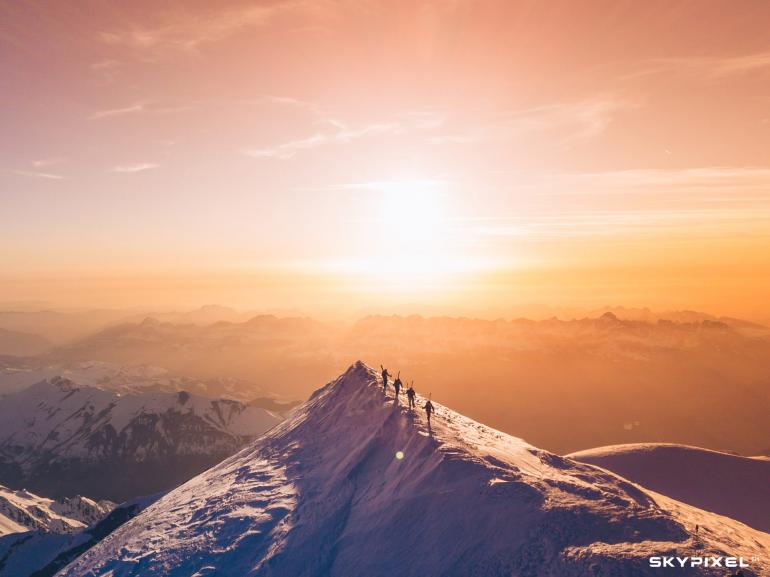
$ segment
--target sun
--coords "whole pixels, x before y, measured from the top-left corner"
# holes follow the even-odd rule
[[[477,263],[465,250],[468,246],[467,237],[457,224],[460,219],[453,212],[456,193],[446,181],[428,179],[403,179],[360,183],[347,187],[356,193],[358,212],[350,221],[354,225],[341,242],[346,255],[323,264],[325,269],[347,279],[351,284],[367,291],[407,294],[436,294],[458,284],[476,269]]]
[[[400,181],[380,183],[374,199],[374,211],[378,234],[373,244],[374,264],[383,275],[398,275],[403,274],[424,276],[443,272],[448,258],[447,250],[448,234],[445,195],[440,182],[428,180]]]

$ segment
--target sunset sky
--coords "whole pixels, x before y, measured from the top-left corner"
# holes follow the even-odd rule
[[[0,303],[41,300],[54,306],[195,306],[215,301],[243,308],[353,313],[360,310],[445,312],[504,315],[522,305],[583,306],[617,305],[701,309],[716,313],[770,319],[770,3],[763,1],[370,1],[52,1],[0,0]]]

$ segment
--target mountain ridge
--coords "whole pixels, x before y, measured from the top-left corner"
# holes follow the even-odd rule
[[[423,397],[414,413],[384,394],[374,371],[359,361],[337,379],[317,390],[306,403],[294,410],[288,419],[243,450],[171,492],[64,569],[60,577],[93,576],[110,572],[114,576],[292,575],[297,576],[403,575],[484,576],[556,574],[562,576],[656,574],[647,564],[650,554],[677,555],[685,548],[704,554],[756,554],[770,544],[770,537],[732,520],[713,515],[649,492],[609,472],[549,453],[453,412],[437,403],[432,428],[427,427],[422,413]],[[685,568],[684,575],[722,575],[714,570]],[[709,532],[695,536],[695,522],[710,527]]]

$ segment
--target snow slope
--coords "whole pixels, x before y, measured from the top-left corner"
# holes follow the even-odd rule
[[[95,501],[81,496],[55,500],[41,497],[24,490],[15,491],[0,485],[0,536],[13,533],[35,530],[59,533],[70,533],[82,529],[106,516],[114,507],[114,503],[107,501]]]
[[[649,555],[706,554],[760,555],[770,549],[770,535],[644,490],[607,471],[551,454],[466,418],[438,404],[432,431],[427,427],[422,409],[412,413],[385,396],[373,370],[358,362],[341,377],[317,391],[293,416],[239,453],[174,490],[62,570],[59,577],[112,576],[318,576],[516,576],[659,575],[661,570],[647,568]],[[724,575],[724,570],[698,569],[679,570],[678,575]],[[696,537],[693,532],[696,521],[709,528]]]
[[[601,466],[645,487],[696,507],[731,517],[762,531],[770,532],[770,460],[759,458],[751,458],[684,445],[647,443],[609,446],[572,453],[568,457],[583,462]]]
[[[215,400],[183,392],[120,394],[112,390],[78,385],[67,379],[55,377],[0,399],[0,481],[15,487],[24,487],[53,496],[81,494],[118,501],[170,488],[227,457],[280,421],[279,417],[263,409],[230,400]]]

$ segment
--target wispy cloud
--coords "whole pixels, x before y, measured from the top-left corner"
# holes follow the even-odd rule
[[[116,165],[109,171],[117,173],[134,173],[141,172],[157,168],[161,165],[154,163],[134,163],[136,164]]]
[[[603,235],[638,231],[678,231],[684,234],[698,234],[703,231],[730,228],[737,231],[740,226],[757,228],[766,227],[770,220],[770,168],[756,167],[715,167],[685,169],[646,169],[543,175],[515,185],[526,191],[530,207],[526,214],[477,215],[463,219],[477,236],[515,236],[534,237]]]
[[[263,95],[257,100],[264,102],[277,105],[281,105],[310,111],[321,116],[322,111],[319,106],[311,102],[297,98],[277,95]]]
[[[358,140],[366,137],[378,135],[396,135],[415,130],[426,130],[439,126],[443,120],[440,116],[427,112],[416,111],[398,114],[390,120],[370,123],[358,126],[351,126],[338,118],[331,116],[320,116],[314,121],[315,125],[328,127],[309,136],[266,147],[242,150],[243,154],[257,158],[268,158],[287,159],[291,158],[301,151],[312,149],[331,144],[343,144]]]
[[[373,134],[397,134],[403,129],[398,123],[391,122],[389,123],[376,123],[354,128],[350,128],[343,125],[332,131],[324,132],[318,132],[308,137],[286,142],[270,147],[243,150],[245,155],[257,158],[269,158],[288,159],[294,156],[299,151],[316,148],[323,145],[335,143],[347,143]]]
[[[510,110],[491,114],[482,114],[476,119],[464,119],[464,124],[469,127],[461,130],[448,130],[443,134],[437,135],[429,140],[438,143],[453,143],[504,142],[518,139],[539,132],[555,132],[557,141],[566,146],[590,140],[602,134],[611,123],[616,113],[620,110],[639,107],[638,103],[611,96],[603,96],[575,102],[555,103],[536,107]]]
[[[103,82],[108,83],[115,81],[123,65],[120,61],[113,59],[103,59],[91,63],[89,67],[92,72],[100,78]]]
[[[168,114],[186,111],[195,109],[197,105],[191,104],[170,105],[164,106],[156,104],[150,104],[146,102],[138,102],[127,106],[118,108],[101,110],[93,113],[88,117],[92,120],[98,120],[136,114]]]
[[[642,189],[649,194],[670,194],[673,189],[679,194],[689,191],[703,198],[715,192],[736,197],[742,192],[752,191],[761,193],[770,200],[770,168],[762,167],[743,167],[713,166],[683,169],[635,169],[601,172],[556,175],[549,177],[551,185],[563,189],[558,194],[567,194],[572,191],[578,194],[635,193]],[[571,183],[571,187],[565,187],[565,183]]]
[[[107,118],[123,116],[131,114],[139,113],[145,110],[145,105],[140,102],[125,107],[110,109],[108,109],[97,111],[91,114],[89,118],[93,120],[97,120]]]
[[[533,108],[528,110],[510,112],[503,117],[513,128],[525,131],[543,131],[557,129],[562,129],[567,133],[561,141],[568,143],[593,139],[603,133],[612,121],[615,111],[638,106],[626,100],[605,97],[592,99],[573,103],[563,103]]]
[[[717,57],[684,57],[657,59],[648,61],[635,72],[625,75],[626,78],[631,78],[655,74],[668,73],[686,74],[699,76],[709,79],[719,79],[759,72],[770,72],[770,51],[742,55]]]
[[[63,159],[59,158],[44,158],[40,159],[36,159],[31,161],[32,166],[36,168],[40,168],[59,164],[63,162]]]
[[[46,172],[36,171],[31,171],[11,169],[9,170],[5,170],[5,172],[21,176],[40,179],[51,180],[61,180],[65,178],[63,175]]]
[[[244,29],[263,26],[270,22],[273,17],[281,13],[307,5],[307,2],[293,1],[288,0],[271,4],[249,5],[223,10],[215,10],[205,15],[185,13],[174,14],[164,21],[155,25],[143,26],[135,26],[125,30],[99,32],[98,37],[103,43],[144,51],[163,49],[193,50],[204,44],[215,42],[226,38]]]

